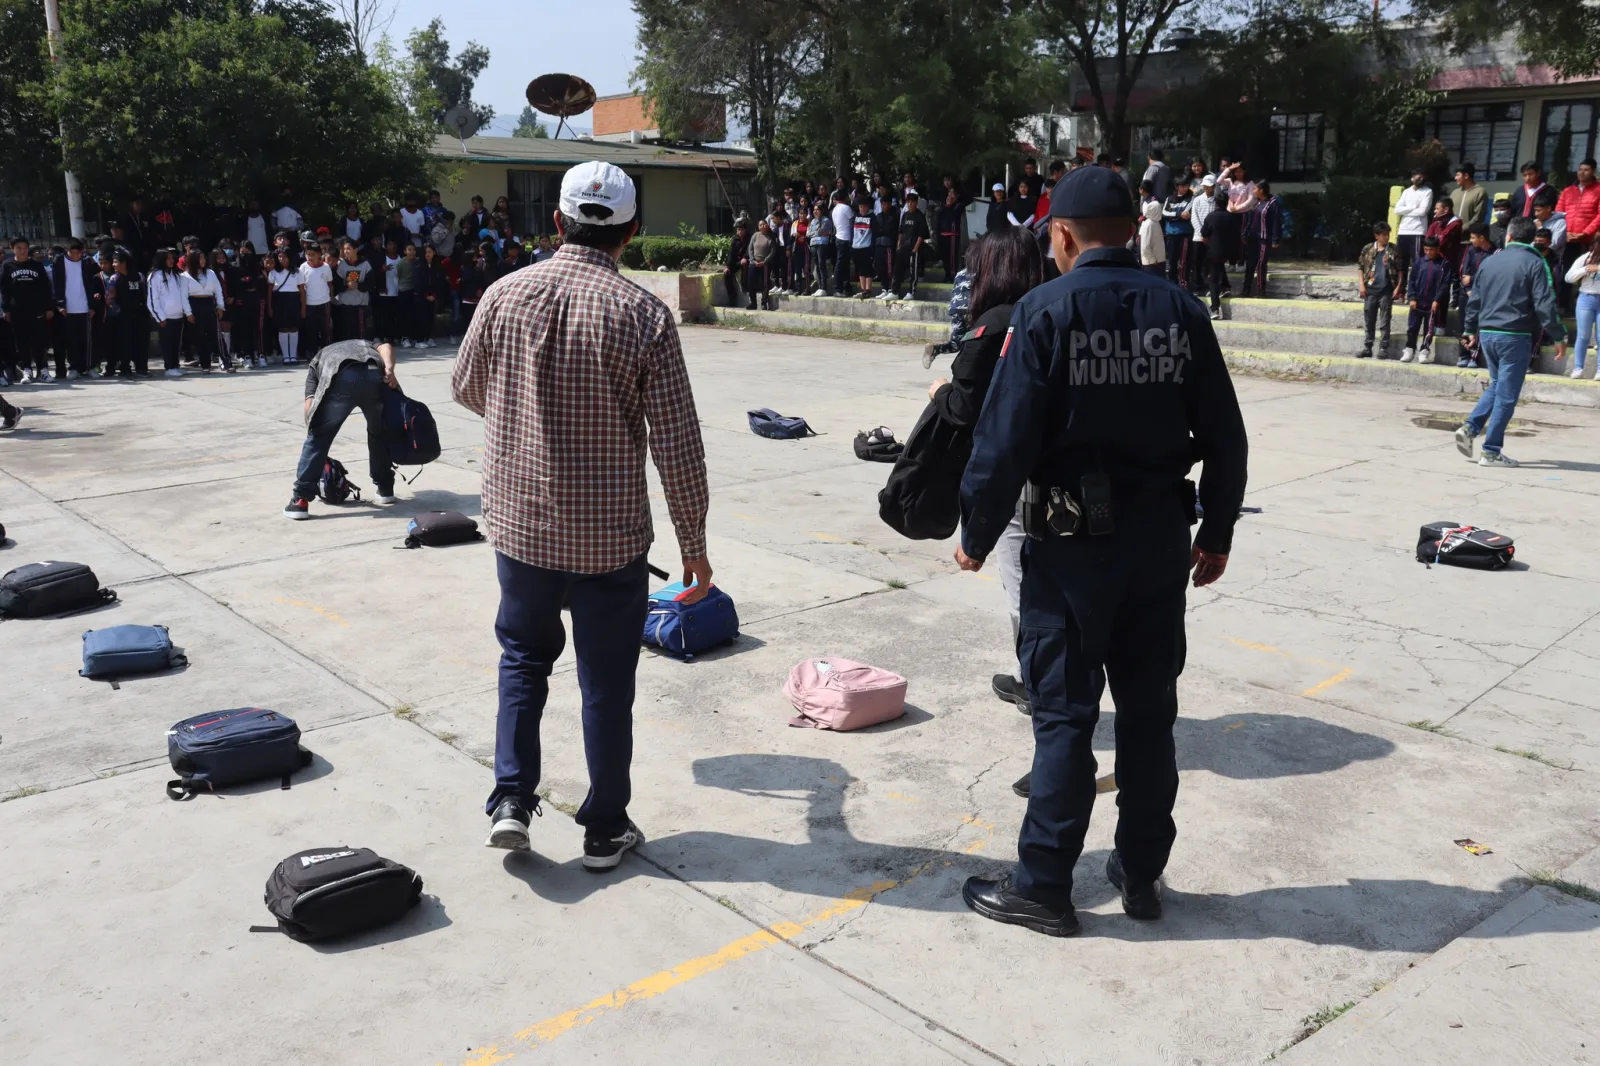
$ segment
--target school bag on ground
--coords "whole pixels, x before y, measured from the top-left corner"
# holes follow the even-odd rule
[[[28,618],[74,613],[91,609],[117,600],[116,591],[102,588],[94,572],[86,565],[74,562],[46,561],[22,566],[0,576],[0,615]]]
[[[972,427],[956,425],[941,416],[936,405],[929,403],[911,431],[878,498],[880,519],[906,538],[942,540],[953,535],[960,521],[960,482],[972,450]]]
[[[1504,569],[1514,558],[1515,547],[1512,538],[1477,527],[1446,521],[1428,523],[1421,527],[1416,555],[1419,562],[1492,570]]]
[[[436,422],[427,406],[421,402],[406,396],[398,389],[385,388],[383,392],[383,420],[390,461],[395,466],[423,465],[440,458],[441,448]]]
[[[668,589],[652,595],[648,602],[648,611],[644,625],[643,642],[675,657],[686,660],[711,648],[735,639],[739,634],[738,618],[734,600],[713,585],[699,602],[687,603],[682,598],[686,591]]]
[[[906,678],[890,671],[842,658],[831,657],[805,660],[793,668],[784,686],[784,692],[799,714],[788,723],[792,726],[847,731],[863,728],[898,718],[905,713]]]
[[[409,523],[404,547],[415,548],[422,546],[437,546],[485,539],[476,521],[456,511],[430,511],[416,516]]]
[[[901,442],[896,441],[892,432],[888,427],[878,427],[869,431],[861,431],[855,436],[853,447],[857,458],[865,461],[886,462],[892,463],[896,461],[905,448]]]
[[[238,708],[205,713],[176,723],[168,732],[169,760],[178,777],[166,784],[168,798],[182,801],[201,791],[267,779],[279,778],[281,787],[288,789],[292,773],[310,764],[312,755],[299,746],[301,733],[295,721],[283,714],[262,708]]]
[[[799,439],[815,434],[804,418],[796,416],[783,416],[770,409],[748,410],[747,415],[750,428],[755,434],[772,439]]]
[[[278,923],[278,929],[293,939],[304,942],[333,939],[385,925],[399,919],[421,899],[422,879],[413,869],[375,854],[371,849],[334,846],[301,851],[280,862],[267,880],[263,900]]]
[[[83,663],[80,676],[99,679],[162,671],[186,663],[186,657],[174,649],[167,627],[158,625],[133,625],[129,624],[87,631],[82,636]]]
[[[325,462],[324,469],[318,484],[318,497],[324,502],[331,504],[341,504],[353,496],[357,502],[361,502],[361,489],[348,479],[348,471],[342,463],[330,456]]]

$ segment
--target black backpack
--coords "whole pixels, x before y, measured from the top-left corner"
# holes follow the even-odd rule
[[[404,547],[415,548],[422,546],[437,546],[485,539],[475,521],[457,511],[431,511],[418,515],[410,521]]]
[[[1421,526],[1416,555],[1419,562],[1492,570],[1504,569],[1512,561],[1515,551],[1512,538],[1483,529],[1450,521],[1440,521]]]
[[[265,885],[264,902],[278,922],[278,929],[297,941],[320,941],[353,934],[398,920],[421,899],[422,879],[410,868],[379,856],[370,849],[332,846],[298,852],[279,863]]]
[[[405,395],[397,389],[385,389],[383,394],[384,402],[384,427],[390,462],[396,466],[423,465],[440,458],[441,446],[435,419],[426,405]]]
[[[946,539],[954,533],[960,521],[960,482],[973,448],[971,427],[955,425],[940,415],[936,406],[930,403],[911,431],[882,491],[878,495],[880,519],[907,539]]]
[[[856,457],[860,460],[892,463],[896,461],[904,450],[904,444],[895,440],[893,433],[886,427],[879,427],[869,431],[861,431],[856,435],[853,445]]]
[[[32,618],[75,613],[92,609],[117,600],[115,591],[102,588],[92,569],[82,563],[49,561],[25,565],[10,571],[0,577],[0,615]]]
[[[341,504],[353,496],[357,502],[361,502],[361,489],[349,480],[347,470],[341,462],[330,457],[325,461],[324,470],[318,483],[318,497],[328,504]]]

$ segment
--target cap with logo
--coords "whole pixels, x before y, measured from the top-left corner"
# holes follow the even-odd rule
[[[1133,205],[1129,187],[1120,175],[1108,168],[1095,166],[1082,168],[1065,176],[1051,193],[1051,218],[1078,219],[1111,218],[1133,219]]]
[[[599,161],[590,161],[571,167],[563,177],[559,200],[561,214],[579,221],[599,225],[619,225],[633,220],[637,210],[636,192],[633,182],[621,169],[612,164]],[[608,209],[604,211],[592,211],[595,207]]]

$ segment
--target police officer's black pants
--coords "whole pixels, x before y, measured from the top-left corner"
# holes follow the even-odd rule
[[[1185,660],[1184,614],[1190,543],[1186,519],[1175,491],[1169,501],[1119,510],[1114,534],[1029,541],[1024,545],[1019,657],[1033,712],[1035,751],[1027,812],[1020,831],[1014,889],[1029,898],[1052,905],[1069,905],[1074,867],[1080,857],[1095,798],[1096,761],[1092,746],[1102,692],[1108,681],[1115,706],[1117,805],[1120,811],[1114,840],[1128,878],[1136,883],[1154,880],[1164,871],[1176,832],[1171,815],[1178,785],[1173,736],[1177,707],[1175,685]]]

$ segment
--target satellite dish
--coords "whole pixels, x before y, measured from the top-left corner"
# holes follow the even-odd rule
[[[479,119],[473,110],[465,105],[458,105],[446,111],[442,120],[444,125],[457,133],[465,152],[465,140],[476,134],[480,127]]]
[[[559,137],[562,126],[567,118],[588,111],[596,103],[596,90],[584,78],[560,72],[538,76],[527,85],[526,98],[529,104],[535,111],[558,116],[559,122],[554,136]]]

